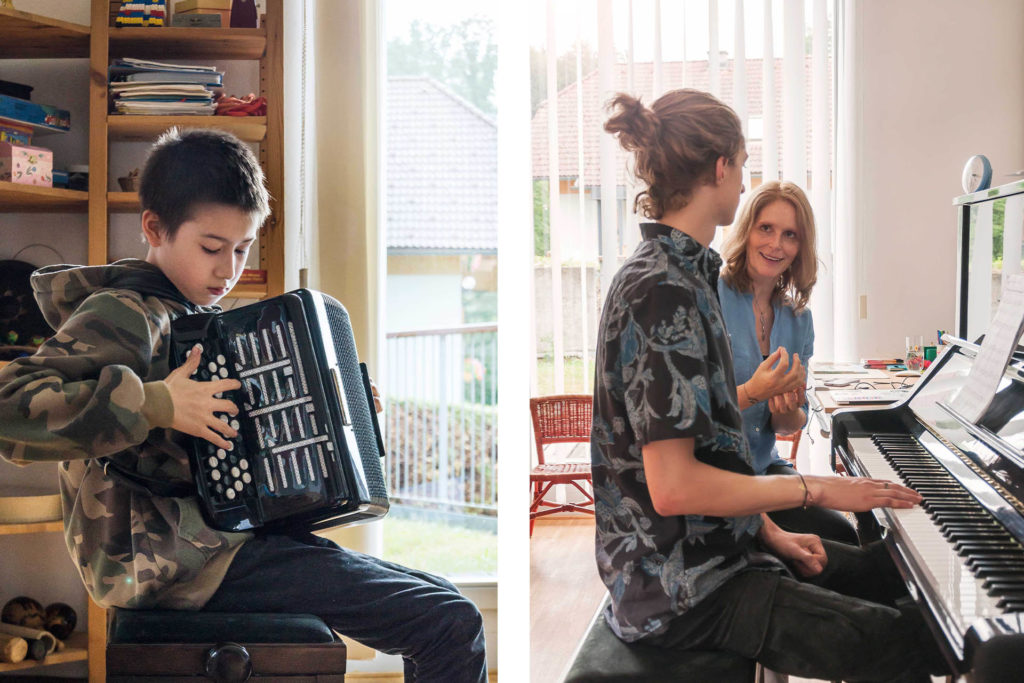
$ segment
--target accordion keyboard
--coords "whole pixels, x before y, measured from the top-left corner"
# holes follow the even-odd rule
[[[227,439],[230,448],[222,448],[206,441],[201,442],[206,452],[204,473],[208,490],[214,503],[231,503],[243,497],[252,497],[255,493],[250,461],[240,431],[240,422],[226,413],[221,413],[216,416],[240,433],[233,439]],[[199,381],[209,381],[228,378],[233,375],[228,366],[228,360],[219,349],[208,349],[204,345],[203,354],[196,374]],[[233,392],[229,392],[228,399],[237,403],[238,396]]]

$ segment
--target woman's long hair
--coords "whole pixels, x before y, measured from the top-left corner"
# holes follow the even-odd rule
[[[747,246],[750,234],[757,222],[763,209],[776,201],[786,201],[794,208],[800,243],[799,249],[793,262],[781,276],[772,293],[772,303],[781,300],[786,301],[798,312],[806,308],[817,277],[816,234],[813,212],[805,193],[796,185],[790,182],[770,181],[762,184],[748,197],[737,220],[729,231],[723,246],[722,253],[724,264],[721,275],[733,289],[744,292],[752,291],[752,284],[747,267]]]
[[[653,220],[661,219],[666,213],[686,206],[695,188],[713,181],[716,161],[723,156],[732,164],[744,144],[740,121],[734,111],[709,93],[691,89],[680,89],[665,93],[648,109],[639,99],[623,93],[617,95],[607,104],[611,115],[604,125],[606,131],[616,136],[624,149],[635,154],[635,176],[647,186],[635,199],[634,210]]]

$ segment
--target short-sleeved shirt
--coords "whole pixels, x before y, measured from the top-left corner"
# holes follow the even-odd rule
[[[721,258],[686,234],[660,223],[642,224],[644,241],[618,271],[609,289],[600,323],[595,368],[594,415],[591,443],[596,519],[596,552],[599,572],[611,595],[608,623],[620,638],[629,642],[664,631],[671,620],[696,604],[749,563],[748,552],[762,521],[759,515],[726,518],[697,515],[661,516],[655,511],[645,477],[641,447],[654,441],[692,437],[697,460],[728,471],[753,475],[751,455],[745,439],[733,381],[732,355],[716,289]]]
[[[733,352],[735,380],[737,386],[749,381],[763,360],[758,342],[753,311],[753,293],[736,291],[722,279],[718,280],[718,289],[721,305]],[[798,353],[802,364],[807,366],[814,350],[814,333],[812,315],[808,308],[798,313],[786,302],[774,302],[774,321],[769,338],[769,347],[772,351],[781,346],[790,354]],[[767,401],[760,401],[743,411],[744,431],[753,456],[755,472],[762,475],[773,463],[789,464],[778,456],[775,433],[770,424],[771,416]],[[806,401],[803,410],[807,412]]]

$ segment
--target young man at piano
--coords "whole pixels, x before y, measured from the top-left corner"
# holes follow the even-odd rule
[[[251,149],[232,135],[211,130],[169,131],[153,146],[141,176],[142,231],[149,250],[145,260],[125,259],[106,266],[49,266],[31,277],[36,299],[55,333],[34,355],[13,361],[0,372],[0,456],[13,462],[58,461],[67,547],[92,598],[101,606],[242,612],[315,613],[335,630],[383,652],[403,655],[408,681],[487,681],[481,614],[446,580],[354,552],[307,532],[286,534],[221,532],[204,524],[196,496],[172,497],[144,493],[99,463],[105,457],[138,478],[166,484],[192,481],[184,441],[192,435],[227,449],[237,430],[214,414],[239,410],[218,393],[238,388],[237,380],[193,381],[201,350],[194,348],[184,365],[169,371],[170,321],[192,311],[211,311],[237,281],[269,208],[262,170]]]
[[[622,640],[676,649],[727,650],[758,661],[774,671],[811,678],[853,681],[927,681],[935,647],[915,605],[906,603],[903,583],[882,545],[861,548],[779,529],[765,513],[775,510],[814,506],[859,512],[882,506],[908,508],[922,500],[916,492],[899,484],[863,478],[756,475],[737,400],[732,354],[716,289],[721,260],[709,247],[717,226],[732,223],[742,189],[742,168],[748,155],[736,113],[711,95],[693,90],[676,90],[664,95],[648,107],[630,95],[618,94],[605,127],[635,157],[635,173],[646,185],[636,204],[652,222],[641,225],[643,242],[619,270],[609,289],[599,329],[591,445],[597,526],[597,565],[611,596],[607,622]]]

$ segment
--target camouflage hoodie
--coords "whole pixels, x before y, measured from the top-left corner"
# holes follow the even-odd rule
[[[188,460],[183,444],[188,437],[170,429],[174,410],[166,384],[170,322],[194,308],[157,267],[142,261],[130,259],[103,266],[48,266],[32,275],[34,294],[48,323],[57,331],[33,356],[17,359],[0,371],[0,456],[17,464],[58,460],[66,544],[91,597],[103,607],[199,609],[217,589],[236,551],[250,535],[215,531],[204,523],[195,498],[162,498],[135,491],[105,473],[95,458],[105,456],[129,471],[174,482],[190,481]]]

